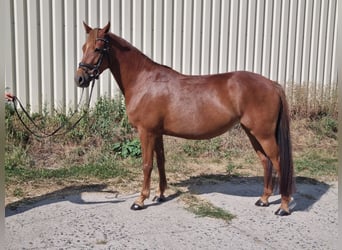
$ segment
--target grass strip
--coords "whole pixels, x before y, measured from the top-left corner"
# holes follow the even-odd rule
[[[236,216],[225,210],[221,208],[215,206],[211,203],[205,200],[201,199],[194,195],[189,193],[187,193],[182,195],[181,199],[186,205],[186,209],[191,212],[200,217],[208,217],[217,219],[221,219],[227,222],[230,222],[233,218],[237,217]]]
[[[78,166],[74,166],[67,168],[52,169],[34,168],[17,167],[13,168],[6,168],[6,182],[17,181],[21,181],[25,182],[30,181],[46,179],[59,179],[82,178],[86,178],[93,177],[101,179],[107,179],[116,177],[120,176],[122,177],[128,175],[129,171],[113,164],[95,163],[90,164],[86,164]]]

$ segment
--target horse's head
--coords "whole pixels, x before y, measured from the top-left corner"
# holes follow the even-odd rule
[[[98,28],[94,29],[90,27],[84,22],[83,22],[87,35],[87,39],[85,43],[82,48],[83,52],[83,57],[81,62],[80,62],[74,78],[77,85],[78,86],[83,88],[88,87],[91,81],[98,78],[101,73],[109,67],[108,59],[109,41],[107,36],[110,26],[109,22],[104,28],[100,29]]]

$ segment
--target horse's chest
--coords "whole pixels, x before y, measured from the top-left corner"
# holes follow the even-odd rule
[[[150,101],[146,101],[146,99],[142,98],[136,99],[138,98],[133,98],[130,102],[126,104],[126,110],[128,118],[131,124],[135,127],[143,126],[144,127],[148,127],[152,128],[157,126],[160,122],[161,118],[161,111],[160,111],[162,107],[159,105],[157,105]]]

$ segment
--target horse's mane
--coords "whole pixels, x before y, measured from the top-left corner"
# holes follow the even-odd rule
[[[163,65],[158,63],[154,61],[149,57],[140,51],[140,50],[135,47],[130,43],[124,39],[112,33],[107,33],[107,37],[112,41],[114,46],[118,48],[119,50],[124,51],[130,51],[143,58],[145,63],[150,63],[153,65],[158,65],[166,68],[167,69],[175,71],[170,67],[165,65]]]
[[[111,41],[112,41],[114,46],[123,51],[136,50],[138,50],[135,47],[128,42],[122,38],[112,33],[107,33],[106,36]]]

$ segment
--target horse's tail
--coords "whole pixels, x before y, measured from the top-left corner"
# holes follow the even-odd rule
[[[278,85],[280,100],[281,101],[276,134],[276,138],[279,149],[280,166],[279,187],[280,194],[286,196],[290,196],[295,190],[294,168],[293,164],[292,151],[292,147],[290,133],[290,120],[289,109],[284,90],[280,85]]]

